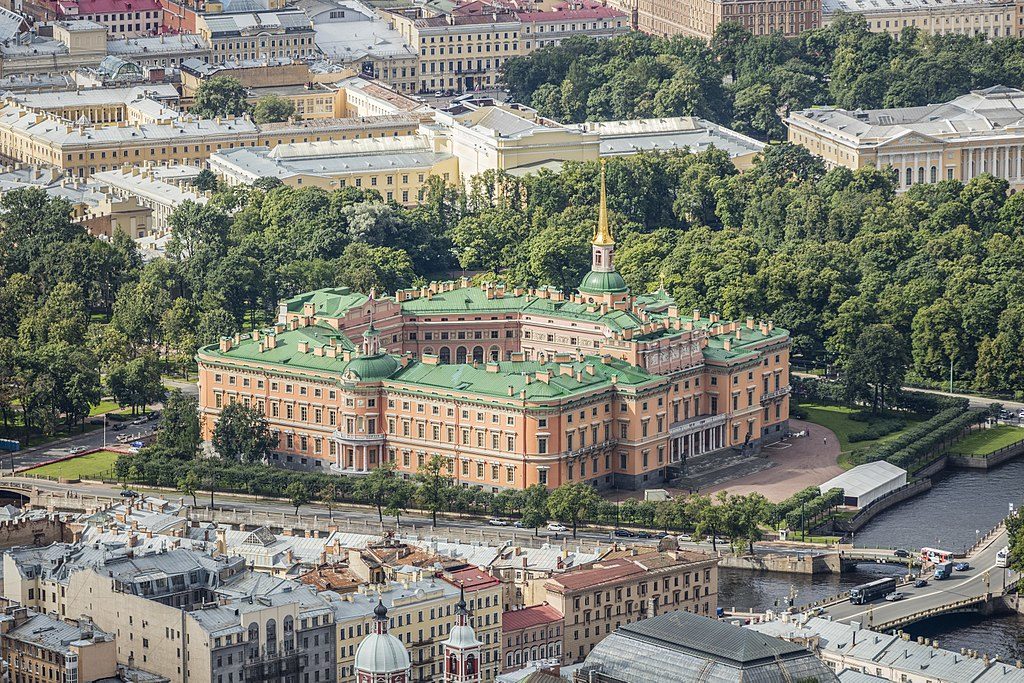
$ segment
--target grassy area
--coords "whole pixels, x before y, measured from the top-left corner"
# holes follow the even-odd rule
[[[853,452],[873,447],[878,444],[894,438],[906,430],[898,430],[879,439],[854,442],[849,441],[849,434],[864,430],[869,424],[851,419],[850,415],[859,410],[849,407],[823,404],[801,403],[800,408],[806,412],[808,421],[824,426],[836,434],[840,444],[841,454],[836,462],[846,470],[853,466],[851,459]],[[900,418],[906,421],[908,428],[925,420],[917,416],[901,414]]]
[[[75,479],[88,478],[98,478],[109,473],[120,454],[110,450],[103,450],[58,462],[41,466],[27,471],[28,474],[57,479],[62,478]]]
[[[1024,439],[1024,429],[1007,425],[998,425],[991,428],[975,430],[967,437],[954,444],[949,450],[954,453],[976,456],[983,456],[994,452]]]
[[[104,400],[90,409],[90,416],[94,416],[114,411],[120,408],[120,407],[115,401]]]

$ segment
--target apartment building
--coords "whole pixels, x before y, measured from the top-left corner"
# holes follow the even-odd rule
[[[409,652],[415,682],[436,680],[443,670],[442,644],[454,619],[455,607],[459,599],[459,589],[425,571],[418,579],[400,582],[388,582],[371,590],[363,588],[335,597],[327,595],[333,613],[336,627],[337,657],[337,682],[342,683],[354,683],[356,679],[355,664],[356,650],[363,639],[374,631],[374,609],[380,601],[388,608],[389,633],[400,639]]]
[[[69,615],[88,615],[97,627],[115,637],[117,664],[133,666],[164,676],[174,683],[223,683],[227,681],[279,681],[283,683],[305,683],[305,673],[318,674],[321,682],[335,681],[336,662],[333,616],[328,604],[309,586],[248,570],[244,557],[213,556],[180,547],[137,555],[132,548],[57,544],[44,548],[25,548],[8,551],[4,557],[4,570],[10,570],[10,585],[4,580],[4,595],[27,607],[65,619]]]
[[[0,656],[5,664],[5,674],[9,680],[21,683],[92,683],[96,681],[108,681],[117,677],[117,665],[114,639],[112,635],[95,628],[89,620],[83,620],[76,624],[35,612],[23,606],[9,606],[0,617]]]
[[[885,3],[879,3],[872,0],[823,0],[823,22],[826,26],[840,13],[860,15],[864,18],[870,31],[888,34],[897,39],[905,28],[914,28],[926,35],[950,35],[985,36],[992,39],[997,38],[1024,35],[1024,24],[1018,21],[1021,4],[1012,0],[891,0]]]
[[[483,569],[471,566],[443,573],[442,578],[460,591],[471,615],[469,621],[479,642],[479,664],[480,678],[483,683],[493,682],[501,669],[501,613],[501,587],[499,581]]]
[[[203,119],[170,111],[148,98],[133,102],[126,110],[143,112],[132,121],[124,120],[103,124],[68,119],[53,113],[28,107],[11,98],[0,101],[0,159],[12,162],[52,166],[71,176],[88,177],[95,173],[119,168],[126,164],[148,166],[186,165],[203,166],[211,154],[221,150],[300,143],[400,135],[414,128],[418,121],[396,126],[396,121],[384,119],[319,119],[255,125],[247,116],[222,119]],[[60,98],[58,93],[47,93],[49,97]]]
[[[213,54],[209,42],[201,36],[193,33],[178,33],[142,37],[115,39],[107,40],[106,53],[131,61],[143,67],[149,67],[175,69],[180,67],[186,60],[193,59],[209,62]]]
[[[161,8],[158,0],[29,0],[21,4],[23,12],[37,22],[58,21],[87,21],[104,27],[112,37],[121,38],[153,35],[159,32]]]
[[[783,436],[788,418],[789,333],[768,322],[723,321],[717,313],[686,315],[664,289],[635,298],[613,265],[614,246],[602,192],[601,208],[592,248],[592,268],[572,295],[547,287],[529,290],[493,284],[470,288],[468,279],[395,292],[394,296],[355,293],[344,288],[305,293],[282,303],[277,325],[200,349],[198,355],[201,416],[204,438],[209,438],[221,410],[230,402],[241,402],[263,412],[280,440],[271,461],[285,466],[363,474],[387,459],[408,477],[435,454],[446,460],[448,472],[463,486],[521,489],[539,483],[553,488],[567,481],[584,481],[600,487],[642,488],[664,481],[683,460],[729,447],[749,451]]]
[[[894,168],[898,176],[897,190],[904,191],[913,185],[954,179],[965,183],[984,172],[1007,180],[1014,191],[1024,186],[1024,138],[1017,124],[1020,118],[1018,108],[1024,105],[1024,91],[1004,86],[994,86],[963,95],[949,102],[918,107],[851,111],[828,107],[791,112],[786,120],[789,141],[803,146],[826,161],[829,166]]]
[[[591,565],[570,571],[547,580],[542,586],[547,604],[564,617],[562,663],[569,664],[582,662],[601,640],[620,627],[663,614],[679,610],[712,617],[716,614],[718,586],[718,558],[704,553],[681,551],[646,551],[640,547],[614,553]]]
[[[450,183],[458,177],[457,160],[450,154],[434,151],[429,144],[418,136],[402,136],[291,144],[284,144],[271,149],[265,147],[228,150],[212,155],[209,167],[230,185],[249,184],[262,177],[274,177],[291,186],[302,187],[314,186],[329,189],[352,187],[377,190],[386,201],[393,201],[406,205],[415,205],[424,199],[428,179],[435,175]]]
[[[161,234],[169,230],[169,217],[177,207],[187,201],[197,204],[205,204],[209,198],[204,194],[189,188],[163,181],[154,174],[152,169],[136,166],[124,166],[118,169],[98,172],[92,175],[92,181],[96,184],[107,194],[124,199],[134,199],[138,204],[151,210],[150,228]]]
[[[710,40],[718,26],[724,22],[738,23],[755,35],[779,34],[786,36],[795,36],[805,31],[820,28],[822,21],[822,0],[776,0],[767,2],[747,0],[695,0],[691,2],[681,3],[670,0],[612,0],[611,4],[629,15],[634,29],[653,35],[663,37],[681,35]]]
[[[502,673],[519,669],[532,662],[547,659],[561,659],[562,653],[564,616],[556,609],[546,603],[508,611],[502,613]]]
[[[599,39],[613,38],[627,33],[632,30],[628,16],[624,11],[593,1],[563,3],[556,5],[554,9],[517,12],[517,16],[522,25],[521,35],[526,53],[541,48],[560,44],[566,38],[582,34]]]
[[[195,32],[210,44],[212,62],[256,60],[288,58],[307,59],[316,57],[320,54],[316,47],[311,23],[304,13],[298,10],[278,10],[280,11],[230,14],[203,14],[197,16]]]
[[[383,12],[384,17],[418,54],[418,90],[422,92],[438,90],[468,91],[495,87],[498,83],[502,64],[509,58],[526,54],[525,45],[521,38],[522,24],[514,13],[505,11],[474,14],[453,14],[433,16],[423,8],[402,8]]]

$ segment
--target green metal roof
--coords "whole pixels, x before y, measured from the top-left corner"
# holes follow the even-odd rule
[[[628,291],[628,287],[620,274],[617,271],[607,272],[589,271],[580,284],[579,291],[589,293],[623,293]]]
[[[337,317],[344,315],[348,310],[362,305],[368,301],[368,295],[352,291],[347,287],[329,288],[303,293],[285,301],[288,312],[301,313],[307,303],[313,304],[316,313],[324,316]]]
[[[556,399],[609,386],[615,374],[618,386],[635,387],[658,379],[658,377],[622,361],[614,360],[605,364],[600,357],[586,357],[583,362],[562,363],[529,361],[496,363],[496,370],[488,371],[485,365],[432,365],[413,362],[394,377],[394,381],[445,390],[456,390],[497,397],[509,397],[509,386],[515,398],[520,398],[520,392],[525,391],[526,400]],[[536,380],[536,373],[548,371],[552,375],[548,381]],[[572,374],[560,374],[563,367],[572,369]],[[587,369],[588,364],[592,369],[590,374]]]

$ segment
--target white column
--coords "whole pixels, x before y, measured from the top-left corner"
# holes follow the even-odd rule
[[[974,171],[974,151],[974,149],[967,150],[967,172],[963,179],[965,182],[973,177]]]
[[[1016,162],[1016,170],[1015,177],[1019,179],[1021,177],[1022,167],[1021,160],[1022,152],[1024,152],[1024,146],[1018,145],[1017,149]]]
[[[367,450],[369,449],[365,445],[361,447],[362,451],[362,471],[368,471],[368,461]]]
[[[705,453],[705,430],[700,430],[700,453]]]

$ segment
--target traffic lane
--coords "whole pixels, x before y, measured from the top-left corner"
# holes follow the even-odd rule
[[[908,595],[904,600],[892,602],[878,600],[866,605],[855,605],[848,602],[824,609],[824,613],[840,621],[855,620],[873,612],[874,621],[884,622],[917,612],[942,606],[965,599],[978,597],[987,592],[985,585],[985,570],[955,574],[948,579],[940,581],[929,580],[929,587],[913,588],[912,584],[896,589]],[[994,564],[988,568],[990,578],[994,578]]]
[[[475,519],[441,519],[433,532],[442,536],[446,529],[457,529],[461,531],[488,531],[509,540],[535,536],[532,529],[509,526],[502,527],[489,525],[486,521]],[[552,532],[541,528],[536,537],[555,543],[582,541],[607,545],[613,541],[641,546],[656,547],[660,539],[615,538],[608,532],[580,531],[575,539],[570,532]],[[294,507],[287,503],[232,500],[227,503],[216,504],[219,495],[215,493],[215,507],[226,511],[253,512],[275,515],[285,514],[286,518],[294,515]],[[47,480],[27,480],[41,489],[52,491],[74,491],[81,494],[119,498],[122,488],[105,485],[79,484],[69,485]],[[371,533],[380,528],[376,510],[359,510],[346,507],[342,510],[333,507],[333,516],[367,525],[367,532]],[[401,529],[430,529],[431,517],[414,515],[402,515]],[[303,516],[316,515],[324,519],[332,517],[325,506],[307,505],[302,511]],[[148,490],[144,487],[139,487],[139,491],[155,497],[168,498],[188,498],[174,492]],[[711,552],[711,543],[678,543],[681,548]],[[394,528],[393,519],[385,516],[384,528]],[[199,501],[203,500],[204,494],[198,494]]]

